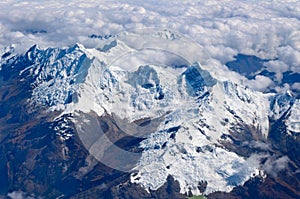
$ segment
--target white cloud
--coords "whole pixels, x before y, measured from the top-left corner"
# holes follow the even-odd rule
[[[10,193],[9,192],[7,196],[9,197],[7,198],[16,199],[34,199],[34,197],[32,196],[28,196],[25,192],[19,191],[14,191]]]
[[[293,89],[300,92],[300,83],[295,83],[292,85],[292,89]]]
[[[290,70],[289,66],[285,63],[282,61],[276,60],[272,60],[270,61],[265,64],[270,72],[274,72],[276,73],[276,77],[277,81],[281,81],[283,76],[283,74],[282,73]]]
[[[278,172],[279,172],[287,168],[290,161],[289,157],[287,156],[285,156],[277,157],[268,153],[261,153],[257,154],[253,154],[247,159],[247,163],[248,161],[250,165],[256,162],[260,162],[260,165],[261,169],[267,172],[267,175],[272,175],[273,177],[277,177]],[[262,143],[256,143],[252,142],[252,148],[253,146],[256,148],[260,148],[263,150],[268,150],[269,148],[268,149],[269,146]]]
[[[263,142],[253,140],[251,141],[246,141],[242,143],[243,146],[247,146],[247,145],[253,148],[264,150],[266,151],[270,149],[269,145]]]
[[[296,72],[300,72],[300,52],[296,50],[290,46],[286,46],[284,47],[280,47],[278,50],[278,58],[291,67],[290,69]]]
[[[276,86],[275,88],[276,92],[281,93],[285,93],[290,90],[290,85],[286,83],[284,84],[282,85],[284,86],[279,87],[281,86]]]
[[[259,75],[258,74],[255,78],[255,79],[247,81],[247,83],[246,83],[249,87],[259,91],[263,91],[267,89],[268,88],[273,85],[273,81],[269,78],[265,76]]]
[[[8,0],[0,2],[0,49],[11,44],[18,44],[23,50],[34,44],[44,47],[59,47],[72,45],[76,43],[81,43],[87,47],[97,46],[97,40],[87,37],[92,34],[115,34],[121,31],[135,28],[156,27],[173,29],[191,37],[207,50],[213,58],[224,64],[231,59],[238,53],[250,54],[264,58],[277,59],[277,61],[270,62],[266,67],[276,72],[279,80],[283,71],[290,70],[300,73],[300,1],[252,1],[224,0],[200,1],[196,2],[192,0],[182,1],[171,1],[163,0],[159,1],[123,0],[118,1],[114,0],[106,1],[76,0],[61,3],[53,0],[45,1],[26,1]],[[258,77],[257,81],[262,81],[262,77]],[[226,75],[229,80],[231,75]],[[258,83],[253,83],[257,88]]]

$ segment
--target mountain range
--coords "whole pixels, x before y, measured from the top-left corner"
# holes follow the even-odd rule
[[[0,133],[0,171],[2,176],[0,180],[0,194],[4,196],[20,193],[29,197],[64,198],[100,197],[107,198],[184,198],[194,195],[204,195],[209,198],[299,198],[300,175],[299,171],[300,161],[300,100],[290,92],[278,93],[272,92],[264,93],[233,82],[217,80],[207,66],[202,66],[202,60],[191,62],[189,58],[180,56],[170,50],[146,47],[138,48],[132,46],[130,34],[125,42],[116,36],[107,37],[99,47],[90,49],[78,44],[68,48],[53,48],[41,49],[35,45],[22,54],[15,53],[13,45],[0,51]],[[154,36],[166,42],[174,42],[181,39],[170,33],[163,32]]]

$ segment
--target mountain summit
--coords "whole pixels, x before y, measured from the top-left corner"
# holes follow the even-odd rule
[[[38,156],[44,151],[34,144],[50,147],[47,142],[51,140],[56,151],[62,150],[56,166],[62,174],[66,173],[74,179],[83,180],[98,162],[117,170],[130,173],[128,182],[139,185],[149,193],[162,188],[171,178],[179,183],[180,194],[206,195],[222,192],[229,192],[248,183],[257,178],[261,183],[268,179],[274,180],[275,172],[289,171],[294,172],[300,162],[300,157],[287,145],[281,146],[288,141],[299,147],[300,120],[299,101],[290,94],[268,94],[255,91],[228,81],[221,81],[213,77],[208,70],[203,69],[200,62],[190,63],[188,59],[181,58],[174,53],[133,48],[130,42],[119,41],[118,38],[110,37],[103,45],[96,49],[88,49],[79,44],[67,49],[49,48],[44,50],[34,45],[23,55],[14,55],[12,47],[2,51],[0,63],[1,100],[0,102],[2,131],[8,132],[1,135],[1,146],[9,146],[9,150],[15,151],[13,143],[19,144],[26,148],[25,142],[30,142],[30,146],[39,150],[24,150],[26,159],[18,160],[19,157],[2,154],[0,159],[9,162],[9,166],[1,165],[1,171],[7,175],[2,183],[0,191],[4,192],[20,186],[16,173],[11,173],[13,168],[18,171],[23,163],[27,168],[26,176],[33,172],[41,172],[30,155]],[[69,157],[80,147],[84,147],[89,158],[84,160],[86,165],[76,166],[78,161]],[[34,192],[38,180],[36,175],[31,181],[32,185],[21,185],[26,192]],[[39,125],[46,125],[52,131],[43,133],[37,129],[46,129]],[[55,194],[73,195],[58,188]],[[176,36],[167,37],[155,35],[169,41],[176,40]],[[68,173],[72,166],[78,168],[78,173]],[[154,61],[158,55],[163,62]],[[43,190],[48,190],[50,186],[44,185]],[[49,150],[46,154],[56,157]],[[31,136],[37,142],[30,141]],[[128,150],[128,146],[137,146]],[[46,141],[43,136],[50,136]],[[106,153],[111,154],[107,159]]]

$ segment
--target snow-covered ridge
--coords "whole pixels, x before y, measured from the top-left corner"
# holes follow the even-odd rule
[[[294,133],[300,133],[300,101],[299,99],[295,101],[295,102],[291,108],[290,116],[286,122],[287,128],[288,131]]]
[[[40,105],[50,107],[51,110],[56,109],[65,109],[64,104],[65,105],[72,101],[72,96],[79,84],[83,82],[88,69],[90,60],[84,50],[83,46],[76,44],[75,46],[66,49],[50,48],[43,50],[37,46],[33,46],[24,54],[20,56],[13,54],[13,47],[7,50],[2,57],[4,57],[1,61],[1,66],[6,67],[17,68],[21,81],[30,81],[31,86],[33,89],[32,98],[30,102],[33,106]]]
[[[117,62],[119,55],[127,55],[126,52],[138,52],[115,37],[111,37],[96,49],[87,49],[80,45],[65,49],[50,48],[43,51],[34,45],[20,60],[27,60],[18,75],[26,81],[25,77],[33,77],[31,84],[33,88],[32,97],[30,101],[31,107],[40,106],[46,107],[49,111],[56,110],[61,110],[64,114],[82,112],[88,113],[92,111],[100,116],[104,113],[115,114],[122,119],[126,119],[131,122],[139,119],[163,117],[163,120],[155,132],[140,144],[144,150],[141,158],[135,169],[139,172],[131,178],[132,182],[138,183],[147,189],[157,189],[165,183],[168,175],[172,175],[174,179],[179,181],[182,194],[190,191],[194,194],[202,194],[197,187],[200,182],[208,182],[205,193],[210,193],[216,191],[230,191],[233,187],[244,184],[260,167],[258,159],[251,157],[246,159],[231,151],[226,150],[221,144],[220,140],[224,141],[224,137],[228,138],[225,142],[232,142],[229,135],[233,132],[244,133],[241,127],[250,126],[257,130],[263,139],[267,138],[269,129],[269,117],[277,119],[284,113],[289,110],[291,111],[286,123],[290,131],[299,132],[299,100],[292,104],[293,96],[275,96],[271,94],[265,94],[240,86],[228,81],[220,81],[212,77],[209,70],[204,70],[198,61],[189,65],[170,65],[164,63],[160,64],[145,64],[145,59],[141,62],[129,62],[137,65],[122,67],[122,62]],[[166,40],[171,41],[179,38],[162,36]]]

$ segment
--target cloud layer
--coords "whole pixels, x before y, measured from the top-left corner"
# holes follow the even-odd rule
[[[296,0],[241,1],[235,0],[213,1],[172,1],[162,0],[158,2],[153,0],[146,1],[134,0],[107,1],[73,0],[60,3],[54,0],[44,1],[35,0],[31,1],[8,0],[0,2],[0,48],[17,43],[21,51],[34,44],[44,47],[61,47],[81,43],[87,47],[93,47],[97,44],[97,40],[88,36],[93,35],[106,35],[115,34],[122,31],[136,28],[157,27],[173,29],[187,35],[203,46],[215,61],[217,65],[222,65],[231,60],[238,53],[255,55],[261,58],[274,59],[266,65],[269,71],[275,72],[278,80],[282,77],[282,73],[286,71],[300,72],[300,2]],[[267,86],[273,85],[271,80],[259,75],[254,81],[242,81],[250,86],[262,90]],[[227,71],[219,70],[220,76]],[[240,78],[231,79],[240,82]],[[295,83],[294,87],[299,86]]]

